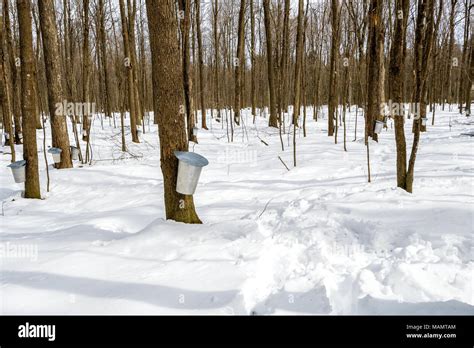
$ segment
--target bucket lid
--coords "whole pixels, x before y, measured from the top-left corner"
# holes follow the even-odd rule
[[[26,160],[19,160],[21,161],[17,161],[12,163],[7,166],[8,167],[12,168],[13,169],[21,168],[22,167],[26,165]]]
[[[179,160],[196,167],[203,167],[208,165],[209,164],[208,160],[204,157],[198,154],[193,152],[179,151],[175,151],[174,153],[175,155]]]
[[[48,153],[55,154],[60,154],[62,151],[62,149],[58,148],[53,148],[55,147],[51,148],[48,151]]]
[[[380,123],[382,124],[385,122],[378,120],[376,120],[376,123]]]

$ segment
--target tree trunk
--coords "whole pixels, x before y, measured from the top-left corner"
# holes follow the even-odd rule
[[[109,70],[107,62],[107,46],[105,30],[105,11],[104,0],[98,0],[99,24],[99,35],[100,49],[101,63],[104,75],[104,93],[105,117],[112,117],[111,96],[110,89],[109,74]]]
[[[367,52],[367,104],[365,116],[366,124],[366,143],[369,137],[378,142],[378,137],[374,130],[375,120],[381,120],[380,109],[383,99],[381,86],[383,83],[383,35],[382,22],[383,2],[372,0],[369,9],[369,34]]]
[[[189,141],[197,142],[197,137],[193,135],[193,128],[195,124],[193,111],[192,94],[192,84],[190,68],[190,41],[189,37],[190,31],[190,13],[191,11],[190,0],[179,0],[180,16],[179,14],[181,33],[182,51],[182,62],[183,70],[182,78],[184,91],[185,111],[186,112],[187,128],[188,137]]]
[[[426,95],[427,62],[429,62],[432,44],[434,24],[434,0],[420,0],[418,7],[418,12],[415,35],[415,98],[414,102],[419,105],[420,115],[423,118],[426,111],[426,103],[425,99]],[[413,192],[414,170],[415,163],[419,142],[421,121],[420,117],[414,117],[414,137],[408,167],[406,181],[406,188],[409,193]]]
[[[269,127],[278,127],[278,120],[276,106],[275,94],[274,75],[272,35],[270,12],[270,0],[263,0],[264,15],[265,29],[266,35],[267,57],[268,66],[267,68],[268,72],[268,76],[270,99],[270,108]]]
[[[60,169],[72,167],[72,163],[68,133],[66,119],[67,115],[64,109],[62,113],[58,110],[63,101],[62,76],[61,61],[59,51],[59,45],[55,14],[54,3],[48,0],[39,0],[39,16],[41,27],[45,65],[48,88],[47,87],[49,110],[51,123],[52,139],[52,146],[61,149],[61,162],[54,165]]]
[[[178,167],[178,161],[174,154],[176,150],[185,151],[189,148],[186,139],[185,124],[183,116],[179,111],[182,98],[182,89],[178,81],[182,80],[182,73],[179,66],[180,54],[177,38],[177,26],[175,6],[175,0],[146,0],[150,39],[150,44],[152,55],[152,72],[154,103],[154,112],[159,115],[158,122],[160,143],[161,165],[164,182],[164,191],[166,218],[185,223],[202,223],[195,211],[193,197],[180,194],[176,192],[176,186]]]
[[[333,136],[335,128],[334,123],[336,118],[337,108],[337,74],[339,58],[339,23],[340,25],[339,15],[340,7],[339,0],[331,0],[331,11],[332,15],[331,20],[332,28],[331,47],[330,64],[329,87],[328,116],[328,136]]]
[[[15,50],[13,42],[11,26],[10,25],[10,21],[9,0],[3,0],[3,13],[5,24],[5,34],[11,74],[12,88],[11,93],[12,97],[11,104],[12,102],[13,118],[15,127],[14,128],[14,138],[15,144],[22,144],[22,140],[21,105],[21,94],[20,89],[21,85],[20,76],[20,67],[16,62],[21,63],[16,59],[18,58],[15,54]],[[12,133],[9,137],[13,137]]]
[[[21,75],[22,97],[21,101],[22,111],[22,126],[24,135],[23,156],[26,161],[26,177],[24,198],[41,199],[38,166],[37,146],[36,133],[36,112],[37,114],[35,87],[36,76],[35,71],[35,58],[33,52],[32,20],[31,15],[31,0],[17,0],[18,21],[19,25],[20,43]]]
[[[410,0],[396,0],[395,5],[396,13],[395,17],[394,34],[392,40],[390,56],[389,78],[390,82],[390,97],[393,104],[399,106],[392,115],[394,119],[395,127],[396,155],[397,154],[396,166],[397,172],[397,186],[406,190],[406,173],[407,166],[406,142],[404,128],[404,110],[400,107],[404,101],[403,98],[403,74],[405,58],[406,34],[409,12]]]
[[[255,29],[254,6],[254,0],[250,0],[250,18],[251,24],[250,22],[251,36],[251,110],[253,118],[253,123],[255,123],[256,113],[256,56],[255,52],[256,48],[255,41]]]
[[[299,0],[298,13],[296,52],[295,76],[294,85],[294,90],[295,94],[294,98],[293,119],[293,152],[294,166],[296,166],[296,127],[298,123],[298,119],[301,105],[301,79],[303,58],[303,54],[304,46],[303,48],[304,36],[303,22],[304,20],[304,7],[303,0]]]
[[[218,0],[213,3],[213,26],[214,48],[214,61],[215,75],[214,73],[215,89],[214,97],[215,99],[215,107],[217,110],[217,119],[220,123],[221,118],[220,101],[219,76],[219,47],[220,37],[218,31]]]
[[[129,28],[125,10],[124,0],[120,0],[119,4],[120,6],[120,10],[122,27],[122,31],[124,46],[124,52],[125,58],[124,65],[127,73],[128,97],[129,106],[130,112],[130,125],[132,138],[132,142],[139,143],[137,128],[137,109],[135,91],[133,73],[132,69],[137,68],[132,65],[131,51],[128,32]]]
[[[203,49],[202,39],[201,22],[201,13],[200,0],[195,0],[196,22],[196,29],[198,48],[198,56],[199,72],[200,94],[201,114],[201,118],[202,128],[207,130],[208,129],[206,121],[205,92],[204,68]]]
[[[245,30],[245,10],[246,2],[245,0],[241,0],[240,3],[239,19],[238,26],[238,39],[236,56],[236,60],[234,61],[235,71],[235,87],[234,110],[234,121],[238,126],[240,123],[241,95],[242,83],[242,68],[245,64],[244,59]]]
[[[4,32],[3,21],[0,21],[0,94],[0,103],[2,106],[1,110],[3,117],[3,122],[5,133],[5,135],[8,134],[8,139],[5,139],[5,146],[10,146],[11,156],[11,162],[15,162],[16,159],[13,135],[12,119],[11,88],[11,80],[9,68],[8,54],[4,48]]]
[[[82,74],[82,101],[85,103],[89,103],[90,95],[90,89],[89,72],[90,68],[89,35],[89,0],[83,0],[83,42],[82,51],[83,55]],[[83,121],[83,141],[87,141],[86,150],[86,155],[85,162],[88,162],[90,155],[89,143],[90,137],[89,138],[90,127],[88,114],[84,114]]]

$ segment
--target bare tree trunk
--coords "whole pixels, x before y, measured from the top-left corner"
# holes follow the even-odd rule
[[[390,56],[389,78],[390,82],[390,97],[393,103],[399,106],[396,110],[397,112],[393,115],[395,126],[395,135],[397,158],[396,162],[397,176],[397,186],[406,190],[406,169],[407,164],[406,143],[404,127],[404,110],[400,107],[404,101],[403,98],[403,71],[405,59],[406,34],[409,12],[410,0],[396,0],[395,5],[396,14],[395,18],[394,33],[392,40]]]
[[[255,28],[254,5],[254,0],[250,0],[250,18],[251,24],[250,22],[251,32],[251,110],[253,118],[253,123],[255,123],[256,113],[256,56],[255,52],[256,48],[255,41]]]
[[[328,119],[328,136],[333,136],[335,128],[334,121],[336,120],[337,106],[337,70],[339,59],[339,38],[340,34],[339,32],[340,18],[339,20],[340,5],[339,0],[331,0],[331,11],[332,15],[331,20],[332,27],[331,50],[330,66],[329,85]]]
[[[280,138],[281,143],[282,151],[284,150],[284,145],[282,137],[282,128],[284,129],[285,126],[283,120],[284,120],[283,113],[287,108],[286,102],[283,102],[287,99],[283,97],[283,93],[287,91],[287,80],[288,82],[287,73],[287,67],[289,59],[289,28],[290,6],[290,0],[285,0],[283,26],[282,54],[280,60],[280,76],[278,86],[278,118]]]
[[[468,82],[467,84],[465,93],[466,93],[465,99],[467,109],[466,114],[467,116],[471,116],[472,114],[471,106],[472,96],[474,77],[474,35],[471,34],[470,43],[470,47],[469,70]]]
[[[3,0],[3,14],[5,25],[5,36],[10,67],[12,78],[11,77],[12,85],[12,89],[11,93],[12,97],[11,101],[12,105],[14,125],[14,140],[15,144],[22,144],[21,98],[20,89],[21,82],[19,61],[16,56],[13,42],[9,10],[9,0]],[[9,135],[13,140],[13,133]]]
[[[31,15],[31,0],[17,0],[17,7],[19,24],[20,42],[21,75],[22,97],[21,103],[22,105],[22,126],[24,134],[23,156],[26,161],[26,177],[24,198],[41,199],[39,178],[37,148],[36,131],[36,112],[37,114],[35,87],[36,74],[35,73],[35,58],[33,52],[32,20]]]
[[[90,68],[89,37],[89,0],[83,0],[83,44],[82,49],[83,57],[82,72],[82,80],[83,84],[82,89],[82,101],[85,103],[89,103],[90,93],[90,89],[89,72]],[[89,161],[90,156],[89,139],[90,141],[89,132],[90,132],[89,117],[91,115],[85,114],[83,118],[83,140],[87,142],[86,151],[85,162]]]
[[[176,17],[175,2],[171,0],[146,0],[150,39],[150,44],[152,55],[152,72],[155,114],[159,115],[159,127],[161,166],[164,182],[166,218],[185,223],[201,223],[194,207],[193,197],[180,194],[176,192],[176,186],[178,167],[178,161],[174,154],[176,150],[188,150],[188,144],[186,140],[185,124],[184,119],[179,110],[182,98],[182,90],[178,82],[183,78],[178,64],[180,57],[179,47],[177,39],[177,31],[178,27]]]
[[[272,38],[272,34],[270,12],[270,0],[263,0],[264,16],[266,37],[267,55],[268,66],[267,68],[268,72],[268,76],[270,99],[270,108],[269,127],[278,127],[278,119],[277,115],[275,95],[274,74],[273,57]]]
[[[456,8],[458,0],[451,0],[451,7],[449,19],[449,38],[448,51],[447,70],[446,79],[447,86],[447,90],[446,99],[449,105],[451,105],[453,101],[452,96],[452,78],[451,74],[453,65],[453,54],[455,39],[455,22]],[[444,101],[443,103],[443,111],[444,109]]]
[[[194,119],[192,100],[192,83],[190,69],[190,41],[189,37],[190,29],[190,10],[191,12],[190,0],[178,0],[180,12],[180,21],[182,44],[182,56],[183,74],[182,79],[183,83],[186,115],[188,136],[189,141],[197,142],[197,137],[193,135]]]
[[[39,0],[39,16],[41,27],[46,73],[48,88],[48,99],[52,136],[52,146],[61,149],[61,162],[54,165],[60,169],[72,167],[72,163],[68,133],[66,120],[67,114],[66,110],[59,111],[63,101],[63,96],[62,79],[63,75],[61,67],[61,61],[59,51],[59,45],[55,14],[54,3],[48,0]]]
[[[202,35],[201,26],[201,13],[200,0],[195,0],[196,22],[196,29],[198,48],[198,56],[199,72],[200,94],[201,112],[201,116],[202,128],[207,130],[208,129],[206,121],[205,92],[204,66],[203,51]]]
[[[420,116],[414,118],[414,138],[411,151],[406,179],[406,190],[411,193],[413,191],[414,171],[415,162],[419,143],[420,135],[421,118],[426,112],[426,104],[425,100],[426,94],[427,62],[429,61],[431,52],[434,26],[434,0],[420,0],[418,7],[418,12],[415,35],[415,76],[416,80],[415,91],[415,103],[419,104]]]
[[[11,88],[11,84],[9,66],[8,55],[4,47],[4,32],[3,21],[0,21],[0,73],[1,71],[0,80],[0,104],[2,105],[1,112],[2,110],[4,128],[5,130],[5,136],[7,133],[9,138],[5,137],[5,145],[10,146],[11,156],[11,162],[15,162],[16,159],[13,135],[12,118],[12,105],[10,97],[12,93]]]
[[[458,103],[459,113],[462,114],[463,110],[463,104],[466,100],[467,93],[470,93],[468,82],[469,76],[469,69],[468,54],[470,43],[469,37],[471,24],[471,8],[474,6],[470,4],[471,0],[465,0],[465,11],[464,16],[465,20],[463,46],[461,66],[459,77],[458,96]],[[470,108],[467,104],[465,108],[466,111],[470,109]]]
[[[127,74],[128,92],[128,99],[130,111],[130,126],[132,138],[132,142],[139,143],[137,128],[137,109],[135,91],[133,73],[133,69],[137,68],[132,66],[131,50],[128,32],[129,28],[128,21],[126,15],[125,9],[124,0],[119,0],[122,26],[122,31],[124,46],[124,51],[125,59],[124,63]]]
[[[217,110],[217,119],[220,123],[221,118],[220,101],[219,76],[219,45],[220,39],[219,41],[220,36],[218,32],[218,15],[219,11],[218,4],[218,0],[215,0],[213,7],[213,19],[214,53],[214,58],[215,72],[214,76],[215,86],[215,107]]]
[[[109,74],[109,70],[107,62],[107,46],[105,30],[105,11],[104,0],[98,0],[99,24],[99,32],[100,52],[102,69],[104,74],[104,92],[105,116],[112,117],[112,112],[110,90]]]
[[[303,26],[304,16],[304,7],[303,0],[299,0],[298,13],[296,52],[295,76],[294,85],[295,96],[294,97],[293,122],[293,152],[294,166],[296,166],[296,127],[298,123],[298,119],[300,111],[301,103],[301,79],[304,48],[303,46],[304,40],[304,30]]]
[[[383,2],[375,0],[371,0],[369,11],[369,35],[367,49],[367,104],[365,116],[366,124],[366,144],[369,137],[378,142],[378,136],[374,131],[374,127],[376,120],[381,120],[380,107],[383,97],[381,94],[383,90],[381,86],[383,83],[383,34],[382,24]]]
[[[235,87],[234,110],[234,121],[238,126],[240,123],[241,96],[242,82],[242,68],[245,62],[244,63],[245,26],[245,10],[246,2],[245,0],[241,0],[240,3],[239,19],[238,26],[238,39],[236,56],[236,60],[234,61],[235,69]]]

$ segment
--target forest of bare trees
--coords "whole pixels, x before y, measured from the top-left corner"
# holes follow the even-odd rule
[[[282,151],[293,151],[293,166],[299,166],[296,132],[311,122],[327,122],[326,132],[345,153],[348,142],[357,140],[357,127],[365,127],[365,145],[367,149],[367,178],[370,183],[370,143],[378,140],[379,127],[387,127],[387,121],[393,119],[396,144],[396,161],[393,165],[399,187],[411,193],[416,175],[416,161],[421,139],[437,121],[436,112],[456,109],[460,116],[470,116],[474,73],[473,4],[468,0],[406,0],[372,1],[209,0],[1,0],[0,41],[0,85],[1,117],[5,145],[10,147],[11,162],[19,161],[15,145],[22,146],[22,155],[26,163],[25,198],[41,198],[38,164],[44,157],[38,151],[37,136],[45,126],[52,135],[52,147],[61,149],[61,161],[55,164],[56,169],[72,168],[71,150],[79,151],[80,164],[92,164],[94,154],[91,145],[91,117],[98,117],[101,124],[109,124],[121,131],[121,150],[126,154],[130,143],[139,143],[150,122],[158,125],[167,219],[199,224],[192,196],[178,194],[175,190],[178,161],[174,155],[175,150],[185,151],[200,139],[195,128],[205,132],[211,126],[226,129],[227,142],[236,142],[234,131],[240,127],[248,127],[241,115],[243,109],[250,109],[253,124],[257,118],[266,118],[268,127],[278,129]],[[346,113],[353,106],[358,110],[353,131],[346,127]],[[412,122],[413,141],[408,141],[404,123]],[[312,119],[306,119],[307,110],[312,110]],[[285,137],[292,137],[292,144],[286,144]],[[328,105],[327,113],[323,113],[323,105]],[[284,121],[292,119],[290,128]]]

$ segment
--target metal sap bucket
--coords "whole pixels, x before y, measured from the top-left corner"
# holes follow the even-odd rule
[[[422,117],[424,118],[421,118],[421,124],[422,126],[426,126],[427,122],[427,118],[426,117]]]
[[[48,153],[52,154],[53,159],[54,163],[60,163],[61,161],[61,155],[62,149],[53,147],[48,150]]]
[[[192,131],[192,135],[195,136],[197,136],[199,129],[198,127],[193,127]]]
[[[26,166],[26,160],[21,160],[12,163],[7,167],[11,168],[15,183],[21,183],[25,182],[26,172],[25,170]]]
[[[78,148],[74,146],[70,146],[70,148],[72,160],[78,160],[79,158],[79,150]]]
[[[374,132],[375,134],[379,134],[382,130],[384,125],[384,122],[382,121],[376,120],[375,123]]]
[[[177,182],[176,189],[177,192],[186,195],[193,195],[196,189],[202,168],[203,167],[209,164],[208,160],[204,157],[196,153],[191,152],[175,151],[174,153],[179,161]]]

